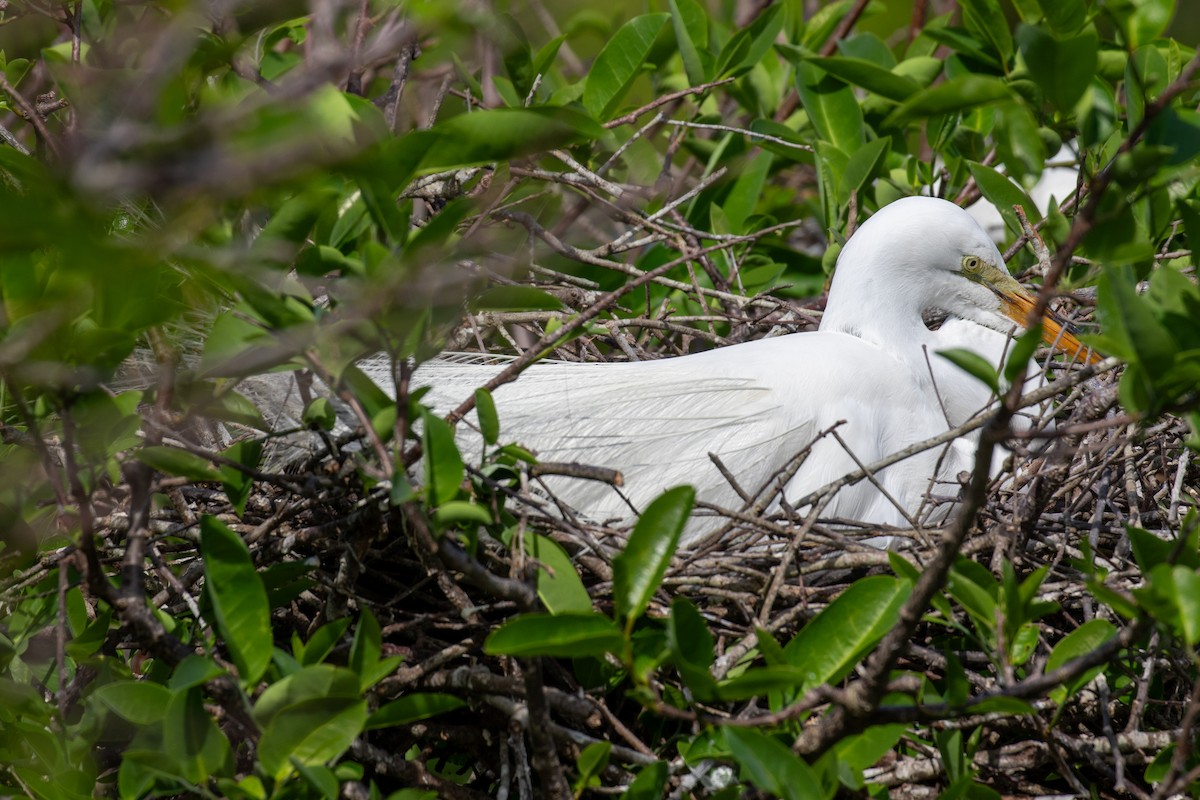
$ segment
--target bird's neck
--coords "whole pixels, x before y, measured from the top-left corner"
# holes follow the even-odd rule
[[[862,280],[854,280],[854,275],[835,276],[819,329],[823,331],[833,331],[855,336],[892,352],[896,352],[927,343],[930,332],[923,323],[921,304],[913,294],[899,289],[893,291],[874,283],[868,275]]]

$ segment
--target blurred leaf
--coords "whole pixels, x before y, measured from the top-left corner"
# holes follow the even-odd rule
[[[646,610],[675,552],[682,532],[692,508],[695,492],[691,486],[680,486],[668,490],[653,501],[641,514],[624,549],[613,561],[613,597],[617,617],[627,620],[629,627]]]
[[[186,478],[193,481],[210,482],[219,481],[222,476],[208,459],[190,452],[167,446],[147,446],[133,453],[136,458],[154,469],[165,474]]]
[[[946,359],[961,369],[979,380],[991,389],[996,395],[1000,393],[998,377],[996,367],[982,356],[973,351],[961,348],[951,348],[936,351],[936,354]]]
[[[472,311],[490,310],[497,311],[544,310],[559,311],[566,309],[564,304],[556,297],[541,289],[524,286],[501,285],[490,287],[471,302]]]
[[[623,796],[623,800],[661,800],[670,776],[670,765],[664,761],[656,761],[639,770]]]
[[[273,643],[270,622],[270,609],[265,589],[252,561],[249,550],[238,535],[215,517],[204,515],[200,523],[200,547],[203,558],[206,591],[212,606],[215,626],[221,634],[237,667],[242,684],[253,685],[260,678],[270,662]]]
[[[567,614],[526,614],[509,621],[492,631],[484,643],[485,652],[495,655],[526,656],[536,655],[566,657],[598,656],[621,651],[623,636],[613,621],[604,615],[593,613],[571,613]]]
[[[1056,38],[1039,27],[1022,24],[1018,29],[1017,36],[1022,55],[1028,65],[1030,74],[1054,107],[1064,113],[1069,112],[1080,98],[1095,74],[1099,41],[1096,31],[1090,27],[1079,33],[1063,38]]]
[[[1013,41],[1008,24],[998,0],[959,0],[963,13],[963,21],[968,31],[977,38],[988,43],[1000,58],[1001,63],[1006,64],[1010,61],[1013,53]]]
[[[582,100],[584,106],[593,118],[603,120],[610,117],[645,66],[656,39],[670,17],[668,13],[642,15],[627,22],[608,40],[588,72]]]
[[[1088,10],[1084,0],[1035,0],[1056,35],[1073,34],[1086,23]],[[1027,16],[1025,22],[1032,22]]]
[[[602,129],[589,117],[566,108],[546,107],[545,108],[493,109],[461,114],[439,122],[432,129],[408,134],[400,139],[401,143],[419,137],[417,147],[425,149],[419,167],[427,172],[508,160],[594,139],[602,135]]]

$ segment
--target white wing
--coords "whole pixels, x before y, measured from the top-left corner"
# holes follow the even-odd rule
[[[494,392],[504,440],[515,440],[534,449],[543,461],[573,461],[618,469],[625,475],[626,494],[639,510],[662,491],[681,482],[695,485],[700,500],[738,508],[743,503],[709,458],[715,452],[745,490],[754,493],[822,431],[840,422],[838,436],[821,438],[786,490],[792,501],[857,468],[948,428],[926,381],[888,353],[853,336],[829,332],[795,334],[672,359],[635,363],[576,364],[559,362],[536,364],[515,381]],[[867,482],[843,489],[825,511],[825,516],[901,525],[919,507],[941,454],[933,450],[887,468],[877,476],[901,509]],[[449,411],[503,366],[436,360],[419,367],[414,382],[432,387],[427,399],[439,412]],[[562,500],[595,520],[628,520],[630,509],[612,488],[599,483],[559,478],[549,486]],[[952,448],[941,474],[952,474],[962,467],[962,454]],[[690,539],[713,527],[699,522],[688,529]],[[466,453],[478,450],[475,442],[465,448]]]

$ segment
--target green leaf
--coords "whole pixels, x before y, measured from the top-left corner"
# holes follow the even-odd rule
[[[788,800],[825,800],[825,796],[813,770],[784,744],[755,729],[726,726],[721,729],[725,740],[734,759],[741,768],[743,777],[765,791]]]
[[[464,707],[468,704],[458,697],[443,693],[411,693],[383,705],[366,720],[365,729],[370,730],[387,727],[407,725]]]
[[[552,614],[575,613],[592,613],[592,601],[570,557],[562,547],[550,538],[527,529],[524,534],[524,546],[527,554],[537,562],[539,567],[536,579],[538,597]],[[504,541],[511,547],[512,534],[511,530],[505,532]]]
[[[165,711],[162,742],[163,750],[178,768],[179,774],[193,784],[204,784],[210,777],[227,771],[232,761],[230,744],[205,709],[202,692],[196,687],[174,693]]]
[[[1000,6],[998,0],[960,0],[963,16],[963,21],[968,31],[976,38],[990,44],[1002,64],[1008,64],[1013,53],[1013,42],[1008,23]]]
[[[420,162],[420,170],[431,171],[509,160],[598,138],[604,133],[593,120],[579,112],[564,108],[536,108],[479,110],[442,120],[428,131],[420,131],[403,136],[399,141],[404,144],[415,137],[429,138],[420,145],[426,148]]]
[[[1194,569],[1180,565],[1170,566],[1166,564],[1160,564],[1149,573],[1148,580],[1150,588],[1158,598],[1165,602],[1171,613],[1169,619],[1161,619],[1165,614],[1156,614],[1161,620],[1170,624],[1179,631],[1188,647],[1194,647],[1200,640],[1200,577]]]
[[[222,480],[222,487],[239,518],[243,516],[246,504],[253,486],[253,476],[247,473],[257,470],[260,463],[263,450],[262,441],[255,439],[247,439],[236,443],[220,454],[225,458],[243,466],[245,471],[225,464],[219,468]]]
[[[1050,673],[1074,659],[1090,653],[1116,635],[1116,630],[1112,623],[1102,619],[1094,619],[1084,623],[1059,641],[1051,651],[1046,663],[1045,672]],[[1103,669],[1103,665],[1093,668],[1064,686],[1068,696],[1073,694],[1088,683]]]
[[[839,680],[869,651],[896,622],[901,607],[911,591],[912,582],[885,575],[858,579],[806,625],[784,649],[790,663],[804,674],[806,688]]]
[[[1040,27],[1021,25],[1016,33],[1022,55],[1028,65],[1030,75],[1054,107],[1064,114],[1072,110],[1095,75],[1099,45],[1099,37],[1091,26],[1079,33],[1065,38],[1055,38]]]
[[[804,108],[820,139],[832,144],[844,153],[855,153],[865,141],[865,133],[862,111],[851,87],[839,79],[831,76],[810,62],[802,62],[796,66],[796,86]]]
[[[590,786],[599,785],[599,776],[607,767],[612,747],[611,742],[603,741],[597,741],[587,746],[580,755],[577,764],[579,776],[575,784],[577,796]]]
[[[770,152],[758,151],[742,170],[721,207],[724,211],[728,222],[728,231],[737,234],[746,234],[745,222],[753,213],[762,196],[763,191],[774,158]]]
[[[351,700],[341,697],[325,697],[306,700],[284,709],[267,724],[258,743],[258,759],[266,773],[279,782],[295,769],[293,761],[303,766],[322,765],[336,758],[346,751],[363,729],[368,717],[366,700]]]
[[[884,127],[898,127],[911,120],[962,111],[997,102],[1011,96],[1008,86],[997,78],[981,75],[969,74],[954,78],[913,95],[888,116],[883,123]]]
[[[492,655],[573,657],[578,656],[600,656],[610,652],[619,652],[623,643],[621,632],[610,618],[594,613],[569,613],[556,615],[548,614],[526,614],[511,620],[493,631],[487,638],[484,645],[485,652]]]
[[[525,286],[500,285],[489,288],[471,302],[472,311],[488,310],[493,311],[513,311],[536,310],[563,311],[566,306],[556,297],[543,290]]]
[[[189,479],[194,481],[211,482],[220,481],[221,475],[208,459],[186,451],[166,446],[147,446],[133,453],[136,458],[159,472]]]
[[[1042,331],[1042,325],[1040,321],[1036,326],[1026,331],[1016,339],[1007,358],[1003,372],[1005,381],[1009,384],[1024,378],[1026,370],[1038,347],[1041,343]]]
[[[310,665],[277,681],[266,688],[254,704],[253,713],[256,722],[264,728],[269,725],[286,709],[313,699],[331,699],[352,700],[361,697],[361,684],[358,676],[346,668],[328,664]]]
[[[670,777],[670,765],[664,761],[655,761],[641,769],[622,796],[623,800],[661,800]]]
[[[762,10],[750,25],[739,30],[721,50],[714,73],[718,77],[737,76],[749,71],[764,57],[781,30],[784,20],[784,5],[774,4]]]
[[[994,393],[999,394],[1000,390],[997,371],[995,366],[982,356],[973,351],[961,348],[951,348],[936,351],[936,354],[944,358],[979,380],[991,389]]]
[[[630,625],[646,610],[674,554],[695,498],[695,490],[689,486],[680,486],[668,490],[651,502],[639,518],[624,550],[613,560],[613,591],[616,614]]]
[[[270,663],[273,643],[270,621],[270,609],[265,588],[255,568],[248,549],[240,537],[223,523],[206,514],[201,520],[200,542],[205,574],[205,588],[211,602],[215,625],[229,650],[243,683],[251,686],[259,679]]]
[[[438,526],[461,525],[469,526],[476,525],[489,525],[494,522],[493,515],[490,508],[472,501],[450,500],[439,505],[434,513],[434,521]]]
[[[841,57],[809,57],[805,59],[825,72],[849,84],[860,87],[895,102],[903,102],[923,87],[913,79],[884,68],[864,59]]]
[[[991,167],[969,160],[966,165],[984,197],[998,210],[1010,231],[1015,234],[1021,231],[1019,220],[1013,208],[1014,205],[1021,205],[1031,223],[1035,223],[1041,219],[1041,215],[1035,204],[1021,187]]]
[[[380,658],[382,647],[381,629],[377,620],[369,608],[364,607],[360,614],[351,648],[348,667],[359,675],[364,692],[369,686],[367,680]]]
[[[351,620],[347,617],[323,625],[315,631],[301,648],[293,647],[294,654],[302,666],[309,666],[321,663],[341,640],[349,626]]]
[[[497,444],[500,432],[500,424],[494,400],[491,394],[487,389],[480,387],[475,390],[474,394],[476,414],[481,434],[485,442],[490,445]]]
[[[707,64],[712,64],[708,51],[708,18],[706,10],[695,0],[669,0],[672,24],[678,48],[690,86],[698,86],[709,81]]]
[[[428,490],[431,503],[436,506],[449,502],[459,494],[465,473],[463,462],[455,441],[453,430],[446,421],[426,410],[422,412],[423,429],[422,442],[424,454],[423,459],[425,484]]]
[[[198,655],[190,655],[177,665],[169,681],[168,688],[174,692],[200,685],[221,675],[227,674],[225,670],[208,658]]]
[[[92,694],[93,698],[122,718],[137,725],[148,725],[160,722],[165,718],[167,708],[172,698],[172,693],[162,685],[145,680],[123,680],[101,686]]]
[[[885,137],[868,142],[861,147],[851,155],[842,177],[842,183],[846,194],[860,190],[875,174],[885,163],[889,150],[891,142],[890,138]]]
[[[685,597],[676,597],[672,602],[667,627],[667,638],[673,661],[682,678],[699,700],[706,701],[712,698],[715,692],[715,683],[709,671],[714,660],[714,641],[708,626],[694,604]]]
[[[611,116],[642,70],[657,38],[670,17],[668,13],[640,15],[626,23],[608,40],[588,72],[582,98],[583,105],[594,118],[603,120]]]
[[[1073,34],[1086,23],[1088,10],[1083,0],[1036,0],[1037,4],[1045,15],[1046,22],[1051,26],[1055,34]],[[1023,18],[1028,22],[1035,21],[1023,14]]]

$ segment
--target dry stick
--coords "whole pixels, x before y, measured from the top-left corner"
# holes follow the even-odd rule
[[[363,96],[362,79],[366,66],[361,62],[361,52],[366,33],[370,25],[369,0],[360,0],[358,12],[358,22],[355,28],[351,51],[351,57],[352,67],[347,78],[346,85],[347,93]]]
[[[674,101],[690,95],[700,94],[717,87],[733,82],[735,78],[730,77],[664,95],[637,109],[604,124],[603,128],[610,129],[626,124],[630,124],[646,113]]]
[[[33,104],[15,89],[4,73],[0,70],[0,89],[7,93],[18,107],[21,116],[32,124],[39,137],[56,157],[62,157],[58,142],[50,133],[41,115]]]

